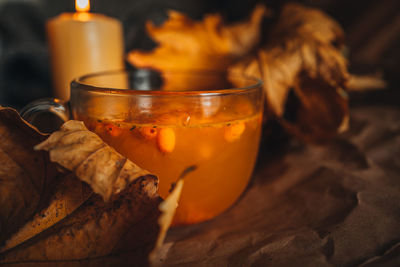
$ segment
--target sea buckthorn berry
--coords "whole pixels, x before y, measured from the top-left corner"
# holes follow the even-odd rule
[[[140,134],[145,138],[148,139],[152,139],[156,137],[157,135],[157,129],[153,127],[149,126],[144,126],[139,129]]]
[[[160,128],[157,137],[157,144],[160,151],[165,153],[169,153],[173,151],[175,147],[175,145],[176,139],[174,130],[170,128]]]
[[[107,133],[112,136],[115,137],[119,136],[122,132],[121,128],[120,128],[117,126],[113,124],[109,123],[107,124],[104,125],[104,126]]]
[[[235,123],[226,127],[224,135],[225,139],[229,142],[232,142],[240,138],[245,129],[245,124],[242,122],[238,122],[240,123]]]

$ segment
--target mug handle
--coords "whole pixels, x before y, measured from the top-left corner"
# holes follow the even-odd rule
[[[64,122],[68,121],[71,118],[69,105],[67,101],[65,101],[55,98],[42,98],[44,99],[39,99],[32,102],[20,110],[20,116],[24,119],[30,123],[33,123],[36,117],[41,114],[48,112],[54,114]]]

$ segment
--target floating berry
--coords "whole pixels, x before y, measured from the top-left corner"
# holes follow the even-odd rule
[[[165,153],[169,153],[173,151],[175,147],[175,145],[176,139],[174,130],[170,128],[161,128],[158,133],[157,138],[157,144],[160,151]]]
[[[139,129],[140,134],[145,138],[148,139],[152,139],[156,137],[157,135],[157,129],[153,127],[148,126],[144,126]]]
[[[122,132],[121,128],[120,128],[117,126],[113,124],[109,123],[110,124],[105,124],[104,126],[107,133],[112,136],[115,137],[119,136]]]

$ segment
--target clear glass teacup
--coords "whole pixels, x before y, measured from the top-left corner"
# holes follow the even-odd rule
[[[159,177],[159,195],[165,198],[169,193],[171,186],[186,168],[191,167],[195,170],[186,175],[184,186],[173,224],[178,225],[196,223],[210,219],[223,212],[237,200],[248,184],[257,156],[261,132],[262,112],[264,99],[261,81],[254,78],[211,72],[194,72],[166,73],[159,75],[147,70],[132,71],[117,71],[86,75],[71,82],[71,100],[66,104],[58,100],[42,100],[32,104],[24,110],[23,116],[30,119],[37,113],[46,110],[58,114],[64,121],[70,118],[83,121],[90,130],[95,132],[107,143],[138,165]]]

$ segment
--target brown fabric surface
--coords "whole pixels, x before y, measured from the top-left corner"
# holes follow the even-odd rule
[[[356,106],[351,112],[351,126],[349,131],[328,144],[320,146],[303,145],[293,142],[283,151],[269,154],[264,146],[253,179],[248,189],[235,206],[212,221],[192,226],[174,229],[169,234],[163,248],[159,261],[160,265],[199,266],[292,266],[295,262],[296,266],[352,266],[356,265],[373,266],[399,266],[400,259],[400,109],[393,107],[374,107]]]

